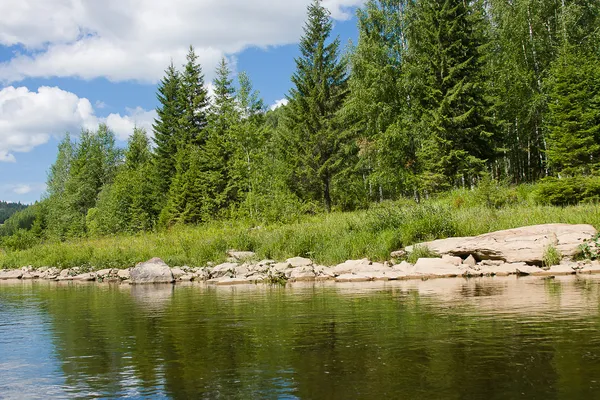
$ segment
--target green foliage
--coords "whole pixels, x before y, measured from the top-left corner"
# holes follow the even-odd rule
[[[559,179],[555,178],[547,178],[538,183],[534,192],[534,198],[540,204],[546,204],[559,206],[572,205],[582,202],[596,202],[600,201],[600,177],[589,177],[575,177]]]
[[[417,245],[412,249],[414,250],[407,255],[407,261],[412,264],[414,264],[421,258],[436,258],[440,255],[433,251],[426,246],[422,245]]]
[[[548,120],[547,124],[549,132],[548,139],[548,163],[551,168],[562,176],[588,175],[599,170],[600,161],[600,58],[582,52],[569,46],[565,46],[561,51],[559,56],[553,65],[546,83],[548,87]]]
[[[593,238],[589,239],[585,239],[583,244],[580,247],[580,252],[579,256],[584,259],[591,260],[596,260],[600,259],[600,233],[597,233]]]
[[[552,245],[550,245],[545,248],[543,256],[543,266],[547,268],[555,265],[559,265],[562,259],[562,253]]]

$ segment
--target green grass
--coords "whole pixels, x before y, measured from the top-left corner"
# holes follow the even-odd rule
[[[94,268],[129,267],[153,257],[160,257],[170,265],[204,266],[208,261],[218,262],[225,261],[227,249],[248,250],[256,252],[258,257],[280,260],[295,256],[309,257],[322,264],[331,265],[350,259],[369,258],[376,261],[389,259],[389,252],[417,242],[453,236],[470,236],[497,230],[544,223],[585,223],[600,227],[600,206],[595,204],[561,207],[534,205],[527,200],[527,191],[523,194],[516,193],[500,206],[477,200],[477,193],[466,191],[454,191],[440,198],[417,204],[404,200],[376,205],[369,210],[346,213],[337,212],[305,217],[298,222],[287,224],[276,224],[257,227],[248,222],[234,221],[216,222],[200,226],[179,227],[160,232],[74,240],[63,243],[43,243],[25,250],[0,252],[0,268],[17,268],[25,265],[67,267],[81,266]]]

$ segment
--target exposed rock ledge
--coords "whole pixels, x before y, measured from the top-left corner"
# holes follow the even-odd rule
[[[0,280],[17,279],[41,279],[66,281],[128,282],[132,284],[167,283],[178,281],[200,281],[216,285],[233,285],[269,282],[334,280],[338,282],[354,282],[457,277],[524,275],[541,276],[600,273],[600,261],[571,261],[582,243],[596,234],[596,230],[590,225],[549,224],[495,232],[475,237],[445,239],[421,244],[441,254],[442,258],[421,258],[414,265],[404,261],[397,264],[389,262],[379,263],[368,260],[349,260],[336,266],[321,266],[306,258],[295,257],[279,263],[272,260],[251,261],[255,256],[249,252],[230,252],[229,262],[215,266],[197,267],[170,267],[160,259],[155,258],[129,269],[109,269],[87,272],[78,268],[62,269],[46,267],[40,268],[24,267],[18,270],[0,270]],[[540,267],[545,249],[552,244],[564,257],[560,265],[544,269]],[[406,252],[414,251],[414,247],[407,247]],[[394,255],[405,254],[395,251]]]

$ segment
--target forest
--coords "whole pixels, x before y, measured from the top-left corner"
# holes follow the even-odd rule
[[[55,243],[78,238],[162,231],[180,226],[244,220],[250,227],[297,221],[304,216],[371,209],[382,203],[398,201],[420,203],[455,190],[530,185],[539,203],[560,206],[600,200],[600,77],[600,1],[579,0],[370,0],[357,11],[358,41],[347,47],[332,35],[333,21],[320,0],[314,0],[309,7],[286,105],[269,111],[245,72],[233,75],[225,58],[220,62],[214,81],[214,96],[209,97],[204,73],[192,46],[184,66],[168,65],[157,91],[159,105],[152,133],[136,128],[125,147],[120,149],[107,125],[64,137],[48,174],[47,192],[39,202],[9,218],[0,230],[5,249],[25,249],[40,243]],[[498,189],[485,199],[493,207],[503,195]]]

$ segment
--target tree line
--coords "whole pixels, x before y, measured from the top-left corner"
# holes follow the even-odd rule
[[[159,105],[152,135],[136,128],[125,149],[117,148],[113,133],[102,124],[97,131],[83,131],[74,142],[68,134],[59,146],[58,157],[49,172],[47,195],[35,206],[39,210],[31,230],[40,237],[62,240],[71,237],[141,231],[181,224],[196,224],[219,218],[248,218],[258,222],[284,221],[300,214],[363,208],[372,203],[409,196],[417,200],[456,187],[474,188],[482,179],[502,180],[517,184],[537,181],[547,177],[591,176],[598,172],[600,153],[600,2],[569,0],[370,0],[357,11],[358,41],[343,52],[339,38],[332,37],[333,21],[319,0],[309,4],[287,105],[268,111],[246,73],[239,73],[235,82],[225,58],[216,69],[214,97],[209,98],[202,68],[192,47],[181,70],[171,63],[158,87]]]

